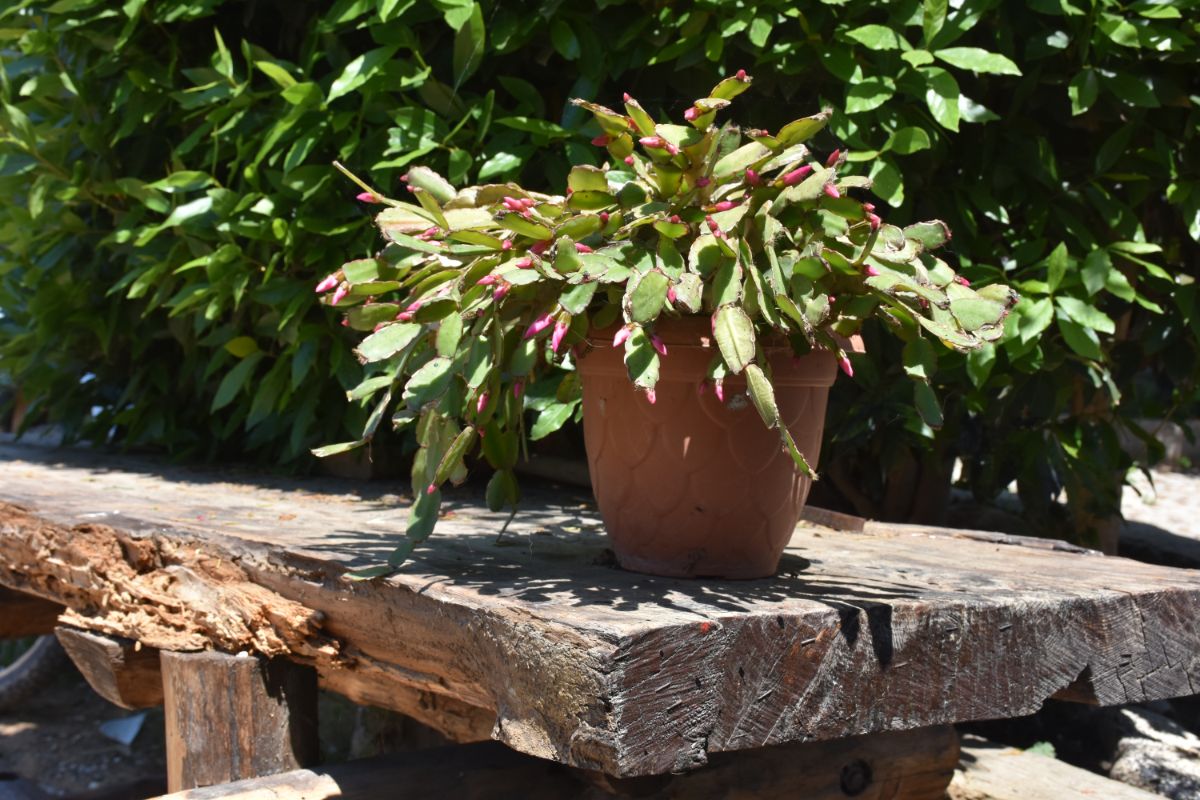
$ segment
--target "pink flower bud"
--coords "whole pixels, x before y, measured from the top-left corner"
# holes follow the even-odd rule
[[[841,356],[838,361],[841,371],[849,377],[853,378],[853,368],[848,356]]]
[[[602,134],[595,137],[591,140],[591,144],[601,147],[605,146],[609,143],[609,139],[607,135]]]
[[[832,183],[828,183],[823,186],[823,193],[831,198],[836,199],[841,197],[841,195],[837,188]]]
[[[477,280],[476,285],[488,286],[494,284],[497,280],[497,276],[490,274],[484,276]]]
[[[602,225],[607,225],[610,217],[608,212],[602,211],[598,215]]]
[[[623,92],[623,100],[625,103],[629,103],[632,99],[631,95],[627,92]]]
[[[315,289],[315,293],[325,293],[336,287],[340,282],[340,277],[338,273],[335,273],[328,276],[318,283]]]
[[[682,221],[678,214],[674,214],[669,217],[669,222],[676,224],[680,224]]]
[[[714,392],[719,402],[724,403],[725,399],[723,380],[719,379],[714,382]]]
[[[695,120],[700,114],[700,110],[694,106],[689,108],[685,111],[683,115],[685,120],[690,122]]]
[[[521,198],[519,202],[526,208],[532,208],[537,205],[537,200],[528,197],[526,198]]]
[[[828,167],[833,167],[837,162],[841,154],[839,149],[835,149],[828,157],[824,165]]]
[[[526,256],[513,261],[513,266],[519,269],[528,269],[533,267],[533,258]]]
[[[439,234],[440,230],[438,227],[434,226],[427,229],[418,234],[418,238],[427,241],[435,237]]]
[[[677,294],[675,286],[672,285],[668,288],[667,293],[667,300],[673,304],[677,301]]]
[[[666,142],[659,136],[647,136],[639,139],[639,142],[642,146],[650,148],[662,148],[666,146]]]
[[[789,172],[782,176],[782,183],[787,186],[792,186],[797,184],[812,172],[812,167],[806,164],[801,166],[796,169]]]
[[[758,173],[754,170],[748,167],[745,172],[745,180],[749,185],[756,186],[761,183],[761,179]]]
[[[646,389],[645,395],[647,399],[650,404],[656,404],[656,391],[653,389]]]
[[[541,240],[530,246],[529,251],[534,254],[539,255],[543,254],[550,246],[553,240],[549,239]]]
[[[735,75],[736,79],[742,82],[747,82],[749,79],[749,77],[744,69],[739,69]]]
[[[701,177],[697,178],[695,183],[698,188],[703,188],[708,186],[712,182],[708,177]]]
[[[413,313],[406,311],[397,314],[396,320],[402,322],[411,322],[413,319]]]
[[[729,200],[725,200],[717,203],[712,206],[711,210],[715,212],[720,212],[727,211],[737,206],[738,202]]]
[[[519,399],[523,393],[524,387],[524,380],[516,380],[513,385],[512,390],[514,398]]]
[[[510,240],[504,240],[502,243],[501,248],[503,251],[507,251],[511,250],[513,246],[513,242]]]
[[[399,180],[403,183],[408,184],[410,179],[408,175],[406,174],[401,176]]]
[[[343,318],[340,323],[342,327],[348,327],[349,325],[349,321],[347,318]]]
[[[634,156],[632,154],[625,157],[624,163],[630,166],[634,166],[635,162]]]
[[[405,312],[415,312],[419,310],[423,305],[422,301],[417,300],[411,303],[406,307]]]
[[[961,285],[966,286],[970,286],[970,282],[964,277],[960,275],[956,275],[954,280]]]
[[[567,319],[560,319],[555,324],[551,339],[551,347],[554,352],[559,352],[563,340],[570,327],[570,321]]]
[[[868,277],[872,277],[877,276],[881,274],[878,269],[873,266],[868,264],[869,265],[865,265],[865,273]]]
[[[357,200],[364,203],[377,203],[381,200],[377,195],[372,192],[368,192],[364,191],[355,196]]]
[[[552,317],[550,313],[546,313],[536,318],[530,325],[525,332],[523,338],[528,339],[532,338],[538,334],[552,323]]]
[[[666,356],[668,354],[667,347],[658,335],[652,333],[650,336],[651,343],[655,350],[662,356]]]
[[[437,485],[431,482],[426,489],[426,495],[430,495],[434,494],[437,490]]]
[[[881,225],[882,220],[879,216],[873,213],[868,213],[867,218],[871,226],[872,230],[878,230]]]
[[[630,338],[632,331],[630,327],[623,327],[618,330],[614,336],[613,343],[614,348],[620,347]]]
[[[707,215],[705,219],[708,226],[713,235],[720,237],[723,235],[721,229],[715,220],[711,215]]]
[[[386,323],[380,323],[373,327],[373,332],[378,332],[383,329],[386,325]],[[344,320],[347,322],[349,320]]]
[[[348,294],[349,290],[348,286],[344,284],[339,285],[331,299],[331,305],[337,306],[343,298]]]
[[[574,246],[578,253],[590,253],[594,250],[589,246],[580,242],[576,242]]]
[[[489,398],[489,393],[485,391],[478,396],[476,407],[477,414],[482,414],[488,404]]]
[[[511,284],[502,281],[493,291],[493,300],[497,302],[503,299],[511,290]]]
[[[520,212],[524,210],[525,206],[516,198],[509,196],[504,196],[502,200],[503,205],[511,211]]]
[[[406,187],[408,192],[415,195],[416,194],[418,190],[417,188],[410,185]]]
[[[867,212],[874,212],[876,207],[873,203],[867,202],[862,203],[862,208]]]

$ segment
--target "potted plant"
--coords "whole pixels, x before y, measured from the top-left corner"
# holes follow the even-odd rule
[[[594,116],[611,161],[605,167],[575,166],[563,196],[531,192],[513,183],[456,189],[430,169],[414,168],[404,178],[413,203],[386,197],[347,172],[364,189],[358,199],[386,205],[376,220],[389,244],[375,257],[350,261],[316,287],[365,336],[356,353],[379,370],[349,394],[359,399],[382,393],[361,439],[320,449],[318,455],[343,451],[366,443],[394,403],[393,425],[415,425],[414,502],[405,539],[391,561],[396,566],[435,528],[443,484],[466,478],[465,458],[478,450],[495,471],[486,489],[489,507],[515,506],[520,496],[513,470],[525,445],[523,390],[534,380],[558,372],[560,401],[582,394],[585,437],[599,508],[622,566],[665,575],[756,577],[772,574],[802,509],[817,458],[827,391],[839,367],[850,374],[849,340],[867,317],[880,318],[902,340],[918,406],[935,423],[938,405],[928,384],[936,359],[931,339],[964,352],[999,337],[1016,294],[1004,285],[973,289],[934,253],[951,235],[940,220],[900,228],[883,222],[871,203],[856,198],[871,182],[848,172],[843,152],[816,159],[805,143],[829,121],[829,110],[790,123],[775,133],[716,124],[716,119],[752,82],[741,70],[686,109],[684,124],[659,124],[628,94],[622,112],[576,99]]]

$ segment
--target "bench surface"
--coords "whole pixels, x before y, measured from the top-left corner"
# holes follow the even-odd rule
[[[287,479],[201,471],[83,451],[0,444],[0,583],[64,603],[66,623],[168,650],[218,649],[284,656],[316,666],[323,685],[353,699],[410,713],[463,741],[494,736],[520,751],[624,777],[697,767],[713,752],[1033,713],[1050,697],[1111,704],[1200,693],[1200,571],[1162,568],[1024,537],[875,523],[853,533],[805,522],[795,533],[777,578],[751,581],[677,580],[627,573],[614,567],[593,502],[574,490],[533,489],[524,508],[500,538],[506,514],[489,514],[472,492],[451,493],[439,529],[400,572],[383,580],[349,581],[346,572],[385,560],[404,526],[406,500],[369,485],[323,479]]]

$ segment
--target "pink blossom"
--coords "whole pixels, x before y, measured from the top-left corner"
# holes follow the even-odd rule
[[[421,308],[423,304],[422,301],[418,300],[411,303],[406,307],[405,311],[410,312],[415,312]]]
[[[349,293],[349,287],[345,284],[340,284],[334,293],[331,300],[331,305],[337,306],[343,298]]]
[[[964,277],[960,275],[956,275],[954,280],[961,285],[966,286],[970,286],[970,282]]]
[[[616,348],[621,346],[628,340],[632,333],[631,327],[622,327],[615,333],[613,341],[613,347]]]
[[[347,327],[349,326],[349,322],[348,318],[343,318],[340,323],[342,327]]]
[[[758,173],[754,170],[748,167],[745,171],[745,179],[747,183],[753,186],[757,186],[761,183],[761,179]]]
[[[712,211],[719,212],[727,211],[737,206],[740,203],[730,200],[726,200],[717,203],[712,206]]]
[[[341,279],[339,273],[333,273],[328,276],[318,283],[315,289],[315,293],[324,293],[338,286]]]
[[[560,319],[555,324],[551,339],[551,347],[554,352],[559,352],[563,340],[570,327],[570,321],[567,319]]]
[[[501,248],[503,251],[507,251],[511,250],[513,246],[513,242],[510,240],[504,240],[502,243]]]
[[[541,240],[530,246],[529,251],[537,255],[540,255],[546,251],[552,242],[551,238],[545,240]]]
[[[735,75],[736,79],[742,82],[747,82],[749,79],[749,77],[744,69],[739,69]]]
[[[868,277],[872,277],[877,276],[881,274],[878,269],[871,265],[867,264],[864,269],[865,273]]]
[[[490,274],[484,276],[477,280],[476,285],[488,286],[494,284],[497,280],[497,276]]]
[[[407,311],[403,311],[398,314],[396,318],[397,321],[403,322],[407,323],[413,321],[413,313]]]
[[[590,253],[594,250],[589,246],[580,242],[576,242],[574,246],[577,252],[582,253]]]
[[[677,301],[677,293],[674,284],[668,288],[667,293],[667,300],[673,304]]]
[[[372,192],[364,191],[356,195],[356,199],[361,202],[368,203],[376,203],[381,202],[379,196]]]
[[[676,224],[680,224],[682,221],[678,214],[674,214],[669,217],[669,222]]]
[[[841,195],[837,188],[832,183],[828,183],[823,186],[823,192],[829,197],[835,199],[840,198]]]
[[[520,199],[520,203],[527,208],[532,208],[537,205],[537,201],[534,199],[529,197]]]
[[[712,182],[709,178],[702,176],[697,178],[695,183],[698,188],[703,188],[708,186]]]
[[[873,203],[867,202],[862,203],[862,208],[867,212],[874,212],[876,207]]]
[[[533,260],[530,256],[525,256],[514,261],[513,266],[519,269],[525,269],[532,268]]]
[[[876,214],[868,212],[866,216],[872,230],[878,230],[882,222],[881,218]]]
[[[514,398],[520,399],[523,392],[524,386],[524,380],[516,380],[513,385],[512,390]]]
[[[591,140],[591,144],[602,147],[607,145],[609,143],[609,139],[607,135],[602,134],[595,137]]]
[[[646,136],[639,139],[639,143],[645,147],[654,148],[663,148],[666,143],[660,136]]]
[[[838,363],[841,370],[849,377],[853,378],[853,367],[848,357],[843,355],[839,359]]]
[[[653,389],[646,389],[645,395],[647,399],[650,404],[656,404],[656,391]]]
[[[602,211],[598,215],[602,225],[607,225],[610,217],[608,212]]]
[[[719,402],[724,403],[725,399],[724,387],[723,380],[719,379],[714,382],[714,392]]]
[[[813,168],[809,165],[805,164],[789,172],[782,176],[782,183],[787,186],[792,186],[798,183],[811,173]]]
[[[651,333],[650,338],[653,347],[660,355],[665,356],[668,354],[667,348],[661,338],[655,334]]]
[[[478,414],[482,414],[487,406],[489,399],[489,393],[485,391],[478,396],[476,407]]]
[[[525,206],[516,198],[509,196],[504,196],[502,200],[503,205],[511,211],[520,212],[525,210]]]
[[[625,157],[624,162],[626,164],[632,166],[636,163],[633,155],[632,154]]]
[[[503,299],[511,290],[511,284],[502,281],[493,291],[493,300],[497,302]]]
[[[835,149],[828,157],[825,163],[826,167],[833,167],[837,162],[841,154],[839,149]]]
[[[631,95],[627,92],[623,92],[623,100],[625,103],[629,103],[632,99]]]
[[[695,120],[700,114],[700,110],[694,106],[689,108],[685,111],[683,115],[684,119],[690,122]]]
[[[426,494],[431,495],[437,491],[437,485],[434,483],[430,483],[426,489]]]
[[[717,222],[711,215],[707,215],[705,219],[708,226],[713,235],[717,236],[719,239],[723,234]]]
[[[553,316],[549,313],[545,313],[534,320],[527,329],[524,334],[523,338],[528,339],[532,338],[551,325]]]

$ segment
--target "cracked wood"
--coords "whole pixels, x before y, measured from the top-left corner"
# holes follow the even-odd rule
[[[349,583],[345,571],[383,560],[404,527],[405,502],[371,487],[331,481],[265,481],[83,453],[0,446],[0,498],[29,510],[0,512],[0,582],[70,606],[73,625],[149,640],[182,632],[217,647],[281,647],[293,658],[315,664],[324,684],[356,698],[434,719],[455,713],[464,737],[491,734],[523,752],[619,776],[658,774],[701,766],[712,753],[1031,713],[1055,695],[1111,704],[1195,693],[1200,687],[1200,573],[1061,549],[1016,537],[868,523],[856,534],[810,525],[798,529],[775,579],[743,582],[671,580],[623,572],[612,567],[596,511],[586,497],[532,490],[526,508],[499,540],[504,515],[487,514],[469,491],[451,496],[439,532],[400,573],[384,581]],[[177,573],[205,588],[194,596],[217,599],[234,587],[239,604],[209,603],[227,616],[249,595],[293,610],[281,616],[239,612],[222,624],[187,616],[192,606],[166,578]],[[126,555],[152,552],[149,563]]]

